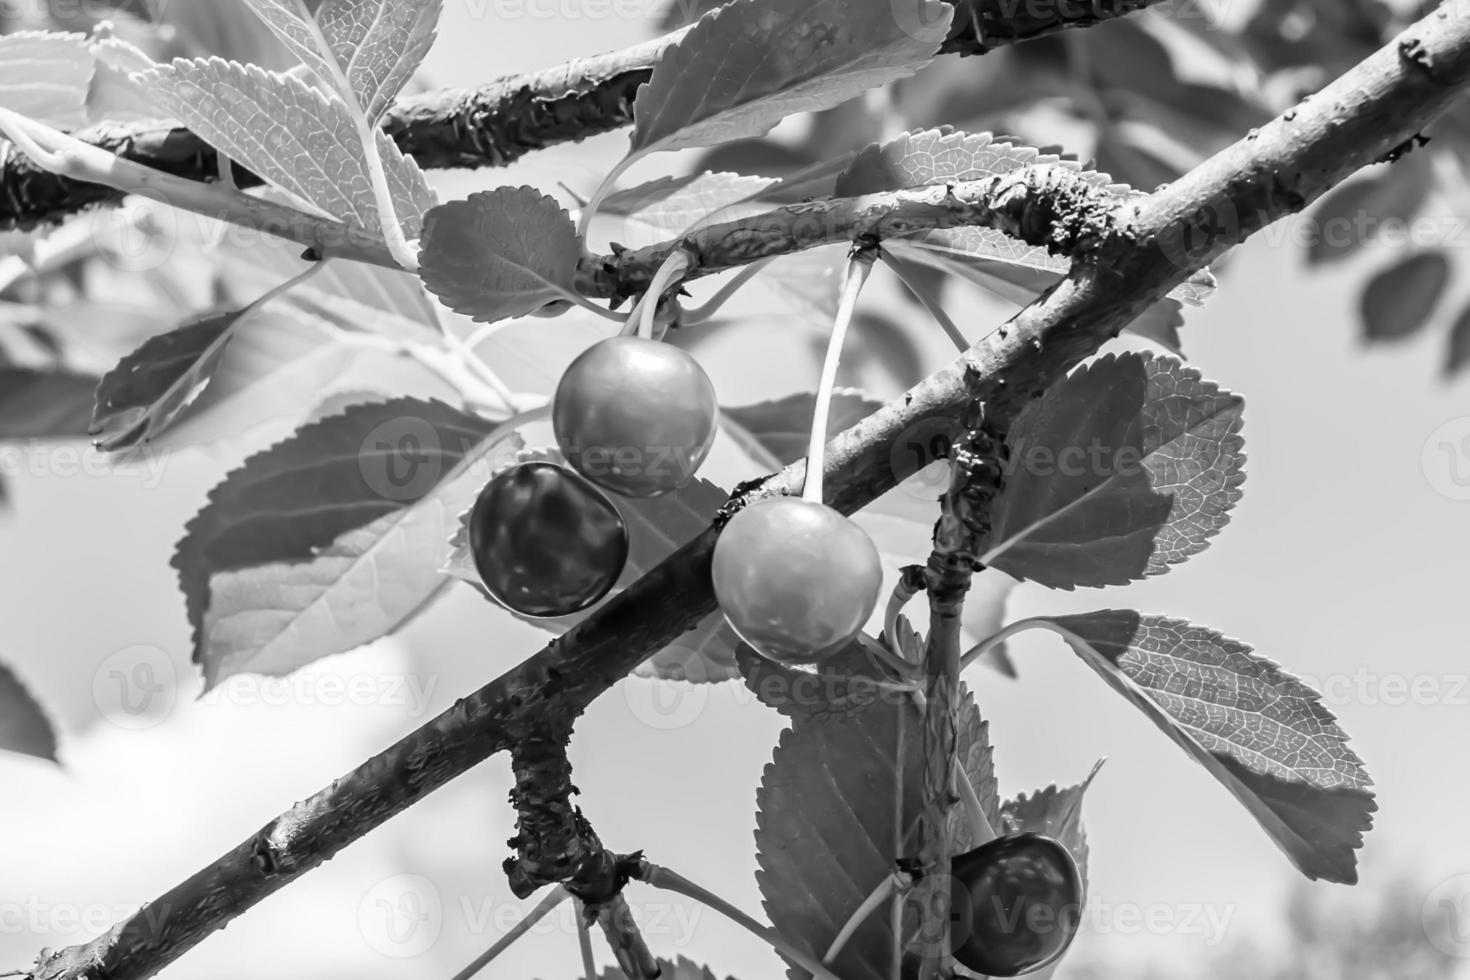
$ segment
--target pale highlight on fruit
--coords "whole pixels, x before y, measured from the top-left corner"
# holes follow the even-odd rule
[[[719,412],[713,385],[704,370],[690,355],[670,345],[632,336],[619,336],[595,344],[572,362],[560,381],[553,401],[552,422],[559,449],[580,474],[605,489],[630,497],[653,496],[675,490],[691,481],[714,443]]]
[[[712,572],[715,593],[726,618],[739,637],[765,657],[781,663],[811,663],[837,652],[855,637],[875,610],[882,584],[881,559],[872,541],[860,527],[831,507],[790,497],[777,497],[751,504],[733,517],[723,531],[714,551]]]

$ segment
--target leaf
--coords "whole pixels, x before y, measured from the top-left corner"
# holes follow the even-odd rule
[[[721,420],[728,422],[727,431],[749,452],[754,448],[763,452],[772,463],[771,469],[781,468],[807,456],[816,394],[803,392],[778,399],[741,407],[721,409]],[[867,397],[864,392],[854,389],[833,389],[828,427],[829,438],[845,430],[882,407],[882,402]]]
[[[1379,239],[1382,233],[1392,228],[1406,232],[1410,223],[1423,206],[1433,185],[1433,177],[1424,154],[1410,154],[1392,167],[1340,186],[1324,198],[1314,209],[1312,226],[1316,234],[1307,251],[1308,262],[1315,266],[1345,259],[1361,248]]]
[[[1183,621],[1115,609],[1046,620],[1113,689],[1124,696],[1235,795],[1297,867],[1309,878],[1351,884],[1357,881],[1355,854],[1376,808],[1366,771],[1317,693],[1243,643]]]
[[[788,717],[827,720],[853,718],[871,710],[885,710],[910,698],[909,694],[892,686],[893,677],[880,669],[870,649],[882,643],[860,632],[846,649],[808,669],[790,667],[762,657],[746,644],[739,644],[736,651],[737,662],[746,686],[762,703]]]
[[[279,300],[275,307],[255,313],[239,325],[213,371],[208,385],[190,406],[188,414],[176,421],[161,438],[161,445],[176,447],[240,440],[270,425],[290,425],[293,429],[307,419],[315,402],[343,377],[361,354],[305,317],[287,312]]]
[[[1072,854],[1082,872],[1085,886],[1087,862],[1089,854],[1081,813],[1083,798],[1104,763],[1100,760],[1081,783],[1063,789],[1053,785],[1029,795],[1024,793],[1001,804],[1003,820],[1009,832],[1028,832],[1044,834],[1062,843]]]
[[[730,495],[701,477],[676,490],[649,499],[608,495],[623,519],[629,535],[629,556],[611,595],[617,595],[707,528]],[[691,682],[723,681],[736,677],[735,652],[738,640],[718,613],[707,617],[696,630],[687,633],[644,662],[635,672],[639,676]],[[471,507],[466,505],[456,523],[442,572],[473,586],[489,600],[494,601],[483,587],[471,553],[468,524]],[[591,615],[593,608],[570,616],[551,618],[527,618],[507,610],[530,624],[559,636]],[[540,460],[561,463],[565,460],[555,449],[536,449],[501,455],[495,474],[514,464]]]
[[[771,179],[726,172],[715,173],[707,172],[683,177],[663,177],[610,195],[602,204],[598,213],[604,217],[621,217],[646,227],[659,238],[682,235],[694,225],[711,220],[730,220],[759,210],[760,206],[751,202],[751,197],[775,182]],[[655,243],[655,239],[624,233],[613,238],[621,245],[634,248]]]
[[[680,956],[673,960],[657,958],[660,980],[717,980],[716,975],[707,968]],[[597,980],[626,980],[626,975],[618,966],[609,966],[598,975]],[[726,980],[734,980],[727,977]]]
[[[150,339],[126,357],[102,378],[96,390],[96,403],[88,433],[96,438],[96,448],[112,453],[144,444],[169,427],[207,386],[245,310],[235,310],[209,315]]]
[[[0,107],[57,128],[72,129],[87,124],[85,105],[94,70],[94,63],[85,34],[23,31],[0,37]]]
[[[1451,376],[1460,370],[1470,359],[1470,306],[1467,306],[1458,316],[1450,331],[1447,355],[1444,370],[1445,376]]]
[[[1243,484],[1242,399],[1202,379],[1198,372],[1172,358],[1130,353],[1103,357],[1075,372],[1027,408],[1012,427],[1009,440],[1011,457],[1005,487],[993,510],[994,542],[984,561],[1013,576],[1054,588],[1097,587],[1158,575],[1204,549],[1229,518]]]
[[[482,323],[526,315],[555,300],[574,295],[575,274],[581,251],[575,228],[566,212],[551,198],[528,186],[485,191],[436,207],[426,215],[419,270],[425,285],[449,308]]]
[[[1421,252],[1403,259],[1374,275],[1363,290],[1360,302],[1360,312],[1365,338],[1368,342],[1395,341],[1410,337],[1424,326],[1445,292],[1450,279],[1451,267],[1447,257],[1441,250]]]
[[[20,680],[8,667],[0,664],[0,750],[15,752],[57,762],[57,740],[51,721]]]
[[[1030,147],[998,140],[990,133],[971,134],[945,127],[907,133],[859,152],[835,181],[834,192],[839,196],[856,196],[954,181],[978,180],[1037,166],[1050,165],[1068,168],[1093,186],[1122,200],[1144,196],[1126,185],[1114,182],[1110,175],[1083,168],[1079,163]],[[928,249],[948,258],[951,264],[965,265],[968,255],[1062,275],[1070,270],[1070,260],[1016,240],[992,229],[967,227],[924,232],[911,241],[915,248]],[[1184,302],[1199,306],[1216,287],[1212,275],[1203,271],[1169,294]],[[1051,285],[1047,281],[1033,292],[1037,293]],[[908,258],[908,249],[899,252]]]
[[[81,437],[86,434],[98,379],[92,376],[62,371],[45,371],[18,367],[0,366],[0,440],[39,439]]]
[[[883,0],[817,0],[799,5],[769,0],[736,0],[702,18],[679,40],[661,51],[650,80],[635,97],[631,155],[713,144],[762,135],[783,118],[797,112],[829,108],[869,89],[912,74],[931,60],[947,33],[952,10],[936,0],[918,0],[917,8],[900,17],[896,8]]]
[[[898,858],[912,855],[922,795],[921,716],[911,701],[865,712],[860,717],[831,721],[800,718],[782,736],[757,794],[757,878],[769,919],[785,938],[820,959],[854,910],[895,868]],[[887,980],[897,950],[887,906],[872,914],[830,966],[843,980]],[[957,725],[957,749],[982,801],[990,800],[988,817],[998,820],[987,727],[967,693],[962,692]],[[787,975],[796,980],[806,974],[792,966]]]
[[[130,76],[160,107],[226,155],[329,216],[373,233],[381,230],[365,153],[348,109],[295,76],[268,72],[258,67],[210,58],[190,60],[182,59]],[[403,155],[389,136],[377,132],[378,148],[397,215],[408,238],[418,237],[423,214],[437,202],[417,165]]]
[[[441,485],[459,486],[465,470],[483,467],[483,485],[495,427],[488,421],[436,402],[402,398],[351,407],[346,412],[300,428],[292,437],[250,457],[211,491],[208,502],[189,523],[173,557],[195,635],[195,661],[206,664],[206,679],[213,683],[218,660],[206,661],[205,617],[217,575],[278,563],[301,562],[335,546],[337,563],[369,544],[363,536],[348,537],[348,532],[376,524],[385,536],[396,531],[392,518],[440,492]],[[227,580],[233,588],[267,590],[273,579],[265,574]],[[442,533],[432,543],[431,572],[437,573],[444,540],[463,504],[452,513]],[[232,651],[245,641],[235,635]]]
[[[322,33],[369,121],[376,122],[392,103],[420,65],[435,39],[435,28],[441,14],[443,0],[325,0],[317,10],[316,18]]]
[[[328,52],[322,50],[311,27],[302,16],[300,4],[294,0],[245,0],[255,14],[299,60],[324,82],[332,79],[332,68]]]

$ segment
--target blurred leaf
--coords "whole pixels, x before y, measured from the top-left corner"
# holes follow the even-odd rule
[[[95,447],[108,453],[128,449],[150,441],[170,426],[206,388],[245,310],[233,310],[206,316],[150,339],[103,376],[96,390],[96,404],[88,433],[96,438]]]
[[[1098,587],[1159,575],[1203,549],[1228,520],[1243,482],[1242,398],[1222,390],[1173,358],[1131,353],[1100,358],[1051,388],[1019,417],[1010,432],[1011,469],[993,512],[993,546],[985,561],[1013,576],[1055,588]]]
[[[85,102],[94,71],[94,62],[85,35],[72,33],[19,32],[0,37],[0,107],[57,128],[74,129],[86,124]]]
[[[164,61],[176,56],[185,57],[219,56],[229,60],[258,65],[267,70],[284,71],[297,64],[298,60],[275,36],[262,20],[251,12],[249,5],[235,0],[146,0],[154,21],[173,31],[173,48],[164,53]]]
[[[785,178],[812,166],[815,162],[810,153],[774,139],[762,137],[721,143],[707,150],[699,157],[698,169],[717,172],[732,172],[769,178]]]
[[[659,22],[659,29],[664,32],[671,32],[691,24],[710,11],[729,3],[731,0],[670,0]]]
[[[947,34],[952,9],[934,0],[917,0],[920,8],[901,19],[884,0],[818,0],[794,5],[772,0],[736,0],[696,22],[686,35],[660,53],[649,82],[637,92],[630,155],[721,143],[762,135],[787,115],[832,107],[868,89],[913,73],[930,61]]]
[[[572,295],[581,248],[571,219],[555,200],[529,186],[478,192],[468,198],[438,206],[426,215],[419,273],[427,287],[448,307],[481,323],[526,315],[555,300]]]
[[[973,645],[983,641],[1000,632],[1007,623],[1007,601],[1019,582],[999,569],[989,568],[974,576],[962,613],[962,637],[968,644]],[[1018,676],[1018,671],[1009,653],[1007,644],[1003,641],[988,650],[976,663],[990,668],[1007,677],[1014,678]]]
[[[1312,215],[1316,236],[1309,246],[1307,256],[1310,264],[1319,265],[1350,257],[1357,250],[1376,241],[1382,230],[1391,225],[1399,225],[1405,232],[1426,201],[1433,182],[1425,154],[1410,154],[1392,166],[1341,186],[1326,196],[1315,208]]]
[[[6,666],[0,664],[0,750],[19,753],[54,762],[58,761],[56,735],[50,720],[17,676]]]
[[[1455,374],[1470,360],[1470,306],[1467,306],[1459,315],[1450,331],[1447,356],[1444,371],[1447,376]]]
[[[790,941],[820,958],[852,913],[895,868],[897,860],[914,854],[916,828],[922,805],[921,713],[910,699],[889,699],[853,717],[835,720],[796,719],[781,738],[758,791],[756,841],[760,871],[756,874],[766,911],[776,929]],[[891,928],[890,904],[869,917],[830,966],[843,980],[888,980],[892,963],[901,951]],[[957,723],[957,751],[991,819],[999,822],[987,728],[969,695],[962,688]],[[787,973],[794,980],[806,974],[793,966]]]
[[[1355,854],[1376,810],[1367,773],[1318,694],[1243,643],[1180,620],[1109,610],[1048,620],[1088,665],[1228,788],[1307,877],[1349,884],[1357,881]]]
[[[216,578],[225,573],[285,562],[277,571],[227,580],[232,588],[271,589],[290,579],[292,565],[322,555],[331,547],[337,568],[354,554],[374,547],[374,535],[347,534],[373,524],[381,536],[397,535],[395,518],[414,528],[428,520],[408,513],[418,502],[432,498],[434,509],[468,496],[445,520],[443,532],[427,545],[411,540],[414,561],[427,560],[436,579],[443,548],[455,520],[483,484],[491,465],[486,457],[494,443],[493,424],[439,403],[404,398],[359,406],[299,429],[292,437],[248,458],[210,492],[208,503],[191,519],[173,557],[195,636],[195,661],[206,665],[206,680],[215,683],[224,655],[211,657],[205,620]],[[250,636],[234,635],[226,652],[238,654]],[[241,614],[243,600],[236,596],[231,614]],[[403,571],[426,581],[418,566]],[[312,576],[309,560],[302,576]]]
[[[732,206],[743,203],[775,181],[771,178],[747,176],[729,172],[705,172],[683,177],[664,177],[609,195],[602,204],[598,213],[602,217],[622,217],[647,228],[654,234],[644,239],[624,234],[613,238],[621,245],[634,248],[654,244],[663,238],[682,235],[697,223],[711,219],[722,220],[758,210],[753,204],[740,209]]]
[[[98,379],[92,376],[62,371],[44,371],[18,367],[0,366],[0,440],[79,438],[86,434]]]
[[[1411,255],[1376,273],[1364,288],[1360,302],[1360,313],[1366,341],[1373,342],[1401,340],[1411,336],[1424,326],[1445,292],[1451,273],[1450,262],[1443,252],[1436,250]]]
[[[295,75],[271,73],[257,67],[212,59],[179,60],[130,76],[162,109],[237,162],[332,217],[374,233],[381,229],[364,150],[346,105],[312,88]],[[378,131],[377,147],[397,215],[409,240],[419,236],[422,215],[437,202],[416,163],[406,158],[389,136]]]
[[[774,470],[807,456],[816,395],[803,392],[779,399],[741,407],[722,409],[721,416],[728,432],[750,452],[752,441],[769,456]],[[829,437],[840,433],[882,407],[882,403],[855,389],[833,389],[828,426]]]
[[[375,122],[390,106],[418,68],[436,38],[435,29],[441,15],[443,0],[325,0],[315,14],[322,33],[368,119]]]

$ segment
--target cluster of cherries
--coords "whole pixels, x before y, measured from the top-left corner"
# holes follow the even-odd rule
[[[621,576],[629,551],[627,527],[610,494],[633,498],[658,496],[687,484],[707,456],[716,434],[719,412],[713,386],[704,370],[684,350],[656,341],[626,334],[594,344],[571,364],[559,382],[552,404],[553,431],[566,465],[542,461],[520,463],[495,475],[477,498],[469,522],[471,550],[482,583],[495,600],[526,617],[560,617],[583,611],[604,598]],[[713,584],[724,615],[741,638],[766,657],[785,663],[811,663],[842,648],[862,629],[876,605],[883,575],[877,550],[862,528],[821,502],[783,496],[761,500],[742,509],[726,526],[713,557]]]

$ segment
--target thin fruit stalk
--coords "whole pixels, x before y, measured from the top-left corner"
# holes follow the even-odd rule
[[[926,980],[939,976],[950,955],[950,858],[954,849],[949,834],[949,813],[959,801],[956,765],[958,694],[961,659],[961,614],[973,573],[982,567],[977,560],[990,534],[989,507],[1003,486],[1005,442],[986,425],[983,405],[977,403],[971,408],[967,434],[953,452],[951,485],[945,496],[926,572],[930,609],[930,628],[923,664],[927,698],[922,729],[922,811],[920,817],[918,857],[923,874],[910,896],[910,915],[917,915],[913,952],[919,956],[918,978]]]

